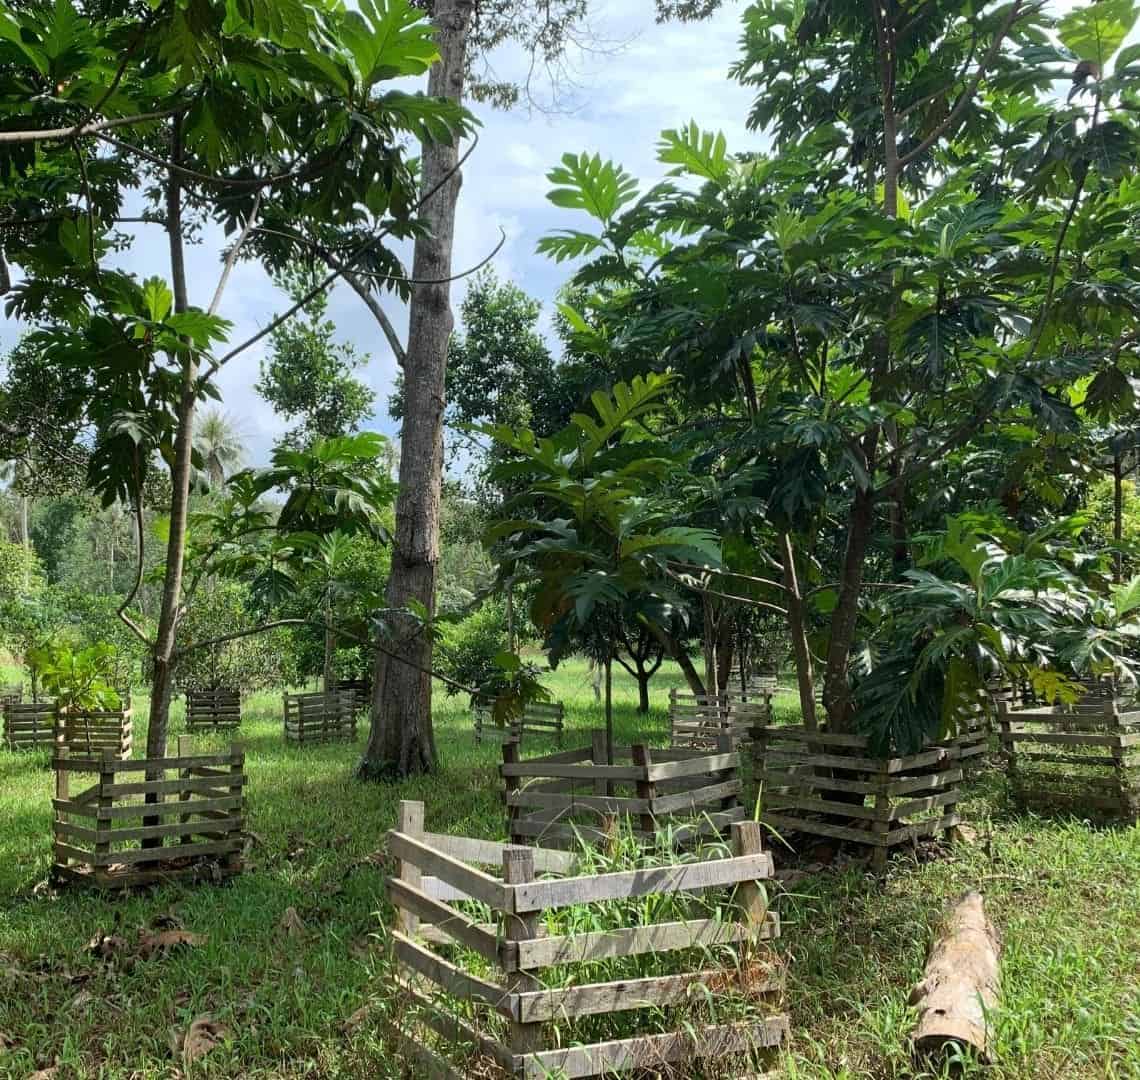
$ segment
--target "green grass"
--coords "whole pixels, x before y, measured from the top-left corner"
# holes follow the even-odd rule
[[[170,886],[117,898],[48,890],[51,776],[44,758],[0,752],[0,1049],[0,1076],[25,1077],[37,1069],[58,1065],[57,1079],[176,1076],[169,1040],[197,1017],[210,1014],[231,1033],[194,1068],[194,1075],[238,1077],[396,1077],[400,1068],[383,1039],[384,1019],[394,1004],[390,974],[375,934],[390,914],[381,896],[385,867],[372,858],[403,797],[425,801],[428,829],[492,838],[504,835],[495,742],[476,749],[463,698],[437,697],[436,730],[443,767],[439,775],[396,786],[365,786],[348,779],[360,745],[293,749],[282,741],[279,697],[253,698],[243,730],[249,776],[249,827],[257,837],[247,873],[226,886]],[[991,771],[970,786],[964,808],[979,837],[935,858],[927,848],[896,858],[883,884],[854,864],[802,877],[780,899],[793,1034],[786,1075],[811,1079],[913,1076],[906,1045],[909,989],[920,973],[931,930],[944,904],[967,887],[980,886],[1005,939],[1002,1010],[997,1019],[997,1064],[984,1074],[998,1078],[1140,1078],[1140,828],[1094,829],[1082,823],[1020,816],[1009,807],[1001,776]],[[157,916],[172,916],[188,930],[208,937],[204,945],[155,959],[105,962],[88,953],[88,941],[101,933],[118,933],[130,946]],[[680,674],[666,670],[653,686],[654,710],[647,719],[635,716],[633,683],[615,672],[619,737],[625,743],[638,731],[663,744],[667,691]],[[575,733],[601,724],[584,664],[570,663],[548,681]],[[278,926],[287,908],[295,908],[306,929],[296,937]],[[136,745],[145,739],[145,702],[136,697]]]

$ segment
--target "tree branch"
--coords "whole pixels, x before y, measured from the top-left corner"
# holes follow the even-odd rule
[[[235,243],[227,254],[224,262],[223,269],[208,311],[209,315],[216,315],[221,303],[222,297],[229,279],[242,247],[252,230],[260,209],[262,194],[259,190],[255,197],[253,206]]]
[[[343,278],[357,293],[377,320],[389,343],[400,367],[404,366],[406,351],[395,329],[379,301],[368,289],[361,279],[368,278],[377,281],[397,282],[412,285],[440,285],[463,279],[472,275],[486,265],[499,253],[506,241],[506,232],[500,227],[500,240],[489,253],[475,265],[445,278],[419,278],[394,274],[381,274],[368,271],[352,270],[331,250],[316,240],[297,233],[289,233],[261,226],[257,231],[269,235],[274,235],[305,244]]]
[[[308,305],[314,299],[342,277],[342,270],[335,270],[306,293],[282,315],[274,318],[267,326],[212,363],[203,378],[209,380],[222,367],[236,357],[262,340]],[[440,191],[460,169],[478,145],[477,135],[468,149],[458,160],[455,166],[420,199],[414,208],[417,212]],[[396,223],[392,223],[382,228],[347,257],[345,265],[349,267],[368,252],[372,247],[391,232]]]
[[[113,118],[81,125],[35,131],[0,131],[0,143],[4,144],[76,139],[82,137],[94,135],[112,142],[118,142],[111,137],[104,134],[109,129],[168,119],[179,114],[185,110],[185,105],[174,108],[124,117]]]
[[[276,620],[213,638],[190,643],[179,650],[179,655],[184,655],[202,648],[215,646],[285,627],[309,626],[325,630],[331,625],[321,620],[296,617]],[[342,628],[336,627],[337,636],[362,645],[373,647],[393,659],[422,673],[430,676],[457,690],[473,695],[478,695],[479,691],[430,668],[426,668],[392,652],[385,647]]]
[[[151,648],[153,644],[131,616],[127,615],[127,609],[134,600],[140,590],[143,575],[145,546],[144,512],[141,494],[141,486],[138,482],[138,452],[136,448],[135,457],[136,485],[139,489],[139,496],[136,501],[135,508],[136,536],[136,553],[137,563],[134,581],[130,590],[118,608],[117,615],[147,647]]]
[[[947,115],[915,148],[899,158],[900,169],[908,166],[924,154],[955,124],[973,99],[981,82],[988,70],[996,60],[1002,44],[1010,29],[1023,12],[1020,0],[1015,0],[1002,23],[970,82],[963,90],[958,99]]]

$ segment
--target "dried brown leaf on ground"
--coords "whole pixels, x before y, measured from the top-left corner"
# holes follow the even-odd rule
[[[184,928],[184,923],[178,916],[170,912],[163,912],[155,915],[149,920],[149,928],[156,930],[179,930]]]
[[[99,933],[90,940],[86,950],[100,959],[107,961],[124,958],[128,955],[129,945],[124,938],[116,934],[107,934]]]
[[[35,1071],[29,1075],[28,1080],[54,1080],[59,1074],[59,1069],[56,1065],[48,1068]]]
[[[208,937],[180,930],[166,930],[155,933],[140,931],[138,950],[139,958],[148,959],[154,956],[163,956],[178,949],[198,947],[206,943]]]
[[[305,924],[294,907],[290,906],[286,909],[277,927],[289,938],[296,939],[304,935],[307,929]]]
[[[174,1053],[180,1056],[184,1068],[188,1067],[206,1055],[229,1036],[229,1030],[225,1025],[208,1016],[202,1016],[193,1020],[184,1034],[172,1033],[171,1046]]]
[[[371,1011],[371,1005],[364,1005],[343,1021],[341,1025],[342,1030],[346,1035],[350,1035],[356,1031],[364,1022],[368,1017]]]
[[[0,1030],[0,1054],[14,1048],[16,1044],[15,1039],[8,1035],[4,1032]]]

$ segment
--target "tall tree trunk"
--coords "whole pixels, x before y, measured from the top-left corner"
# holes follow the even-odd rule
[[[702,595],[703,630],[702,640],[705,674],[704,682],[708,693],[714,695],[718,694],[721,688],[718,679],[718,669],[716,657],[717,651],[717,622],[713,603],[707,595]]]
[[[604,670],[604,702],[607,750],[607,764],[612,766],[614,762],[614,736],[612,698],[612,653],[605,659]]]
[[[783,572],[789,627],[792,640],[801,708],[805,728],[809,731],[815,731],[818,727],[815,704],[815,681],[812,658],[807,638],[804,604],[800,590],[795,562],[795,553],[790,535],[784,532],[781,537]]]
[[[188,346],[181,358],[182,382],[171,472],[172,492],[163,589],[152,659],[152,685],[146,755],[152,758],[165,756],[170,703],[173,686],[173,667],[189,505],[198,364],[195,352]],[[179,175],[171,170],[167,182],[167,222],[175,312],[186,312],[188,301],[182,230],[182,191]],[[177,163],[182,157],[182,119],[180,115],[173,120],[171,159]]]
[[[336,645],[336,636],[332,620],[332,607],[330,598],[326,598],[324,609],[325,625],[323,671],[323,689],[326,694],[331,693],[336,687],[334,668],[334,661]]]
[[[718,692],[723,694],[729,689],[735,650],[734,624],[727,612],[722,611],[717,627],[717,634],[716,663]]]
[[[25,495],[20,495],[20,519],[21,541],[26,553],[30,556],[31,550],[29,523],[29,497]],[[31,559],[27,558],[25,562],[23,586],[26,592],[31,588]]]
[[[661,645],[666,655],[677,663],[685,677],[691,692],[696,695],[704,695],[706,691],[705,685],[683,644],[678,642],[673,636],[655,626],[651,626],[650,630]]]
[[[443,452],[442,441],[447,345],[453,325],[450,296],[455,217],[460,186],[457,143],[425,143],[422,158],[422,182],[424,193],[442,185],[422,210],[430,232],[415,241],[412,278],[425,283],[413,286],[404,373],[404,407],[395,531],[387,598],[390,609],[405,609],[413,602],[433,615],[435,608],[435,579],[438,560]],[[370,736],[357,773],[363,778],[402,777],[435,769],[436,759],[431,713],[431,638],[411,616],[392,619],[393,638],[376,651]],[[434,18],[441,57],[429,76],[428,95],[459,101],[462,97],[466,50],[473,0],[436,0]]]
[[[1114,497],[1113,506],[1113,534],[1116,551],[1114,562],[1114,582],[1120,584],[1123,580],[1123,472],[1121,453],[1115,452],[1113,462]]]
[[[846,546],[837,606],[832,616],[824,688],[824,703],[831,733],[846,733],[852,729],[852,715],[848,677],[848,665],[857,622],[858,606],[863,578],[863,565],[872,535],[874,506],[872,491],[860,489],[856,491],[848,518]]]
[[[643,715],[648,714],[650,706],[649,691],[649,683],[652,675],[639,663],[637,675],[639,698],[638,713]]]

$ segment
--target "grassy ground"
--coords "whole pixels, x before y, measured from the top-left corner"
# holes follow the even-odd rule
[[[0,1076],[23,1077],[54,1066],[56,1079],[179,1076],[170,1045],[198,1017],[208,1014],[226,1027],[227,1037],[194,1067],[194,1075],[238,1077],[395,1077],[400,1070],[380,1035],[392,1000],[390,975],[374,934],[389,914],[382,898],[383,867],[370,857],[395,819],[399,798],[423,799],[429,829],[500,839],[504,830],[496,777],[497,744],[476,748],[462,698],[439,698],[435,723],[443,767],[439,775],[394,787],[364,786],[347,779],[357,750],[345,745],[296,751],[283,743],[278,697],[255,698],[242,732],[249,770],[249,825],[257,839],[246,875],[225,886],[168,887],[111,900],[73,892],[54,894],[42,886],[50,864],[50,774],[44,758],[0,752]],[[789,1004],[794,1036],[785,1066],[788,1077],[816,1079],[915,1076],[907,1057],[908,989],[920,973],[932,926],[946,901],[970,886],[981,887],[1005,938],[1002,1011],[997,1018],[996,1078],[1140,1078],[1140,828],[1096,830],[1083,823],[1018,816],[1008,807],[1001,775],[990,771],[970,786],[964,809],[979,837],[950,851],[909,853],[895,859],[884,883],[854,863],[799,877],[778,900],[790,969]],[[623,742],[639,731],[665,742],[666,689],[679,683],[679,673],[664,671],[654,685],[654,712],[637,718],[633,683],[616,674],[617,720]],[[584,731],[601,721],[583,664],[568,664],[550,679],[551,690],[567,704],[567,725]],[[208,940],[201,946],[146,960],[133,958],[140,928],[172,920]],[[128,945],[109,963],[89,953],[88,942],[102,934],[118,934]],[[290,906],[301,919],[290,931],[279,924]]]

